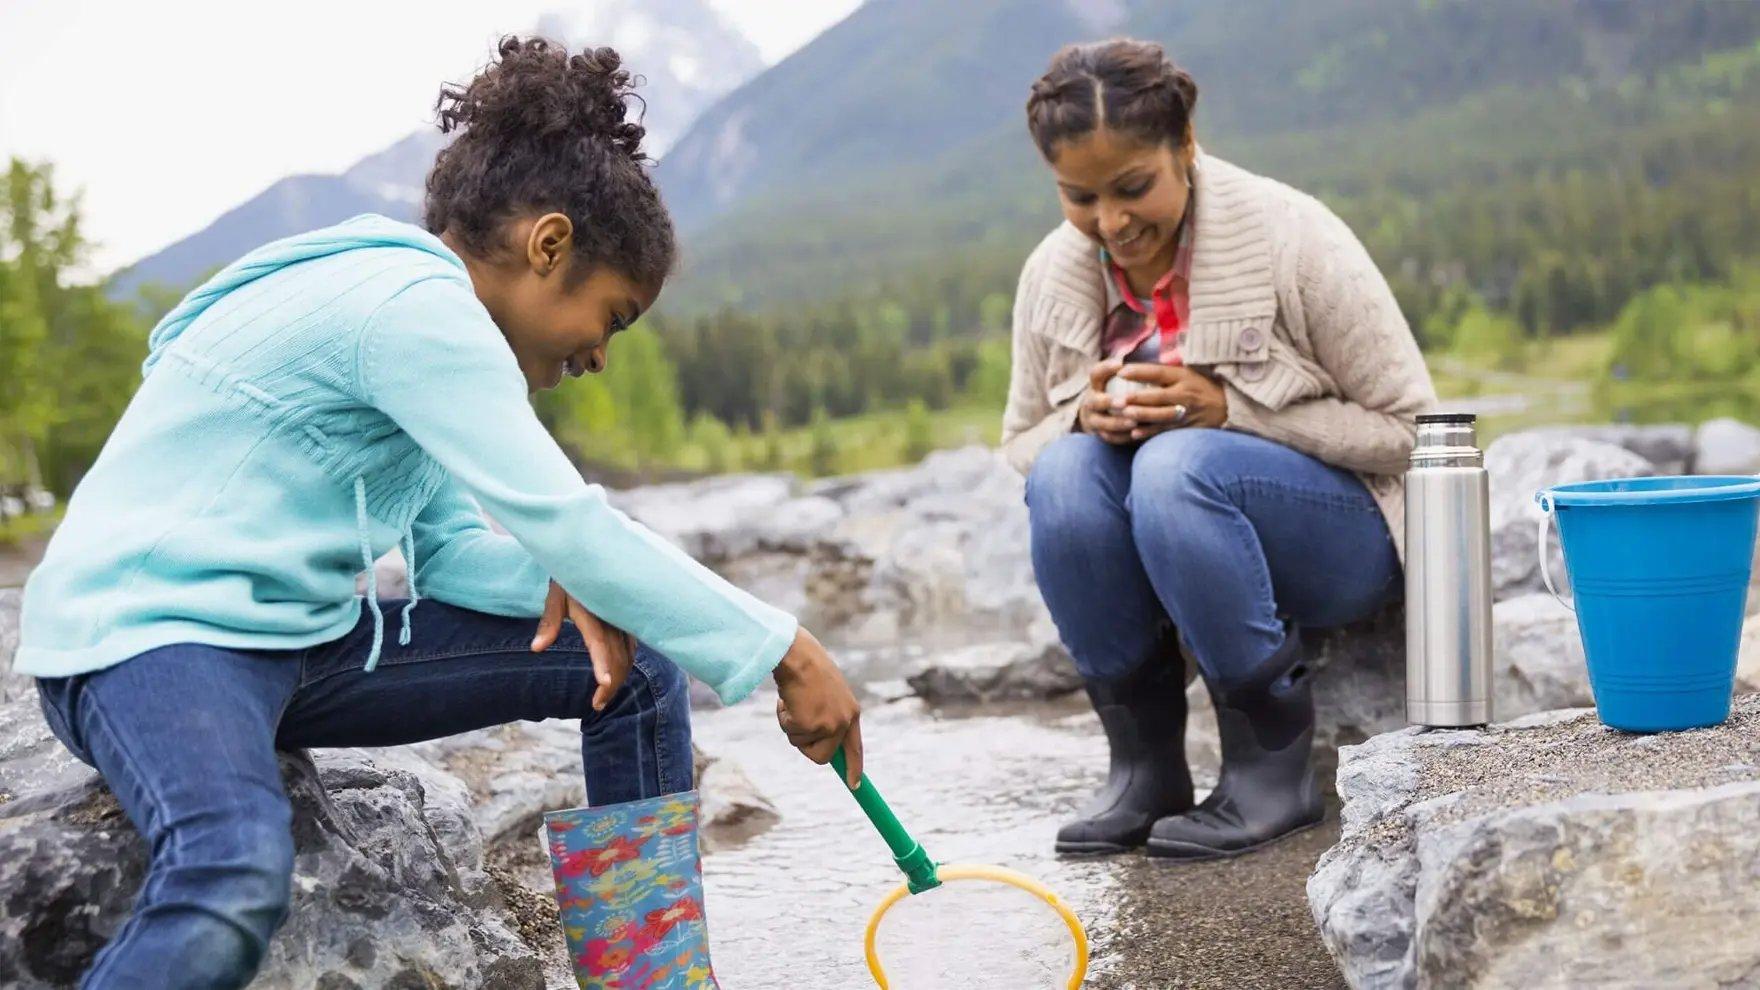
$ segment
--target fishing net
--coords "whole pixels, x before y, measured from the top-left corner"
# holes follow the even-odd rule
[[[870,921],[867,938],[867,960],[879,986],[891,990],[929,990],[994,987],[1015,990],[1057,990],[1078,987],[1087,964],[1087,945],[1079,923],[1058,897],[1029,877],[996,867],[944,865],[936,870],[941,885],[912,896],[901,886],[883,901]]]

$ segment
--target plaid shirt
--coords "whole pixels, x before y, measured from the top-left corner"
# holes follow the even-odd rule
[[[1104,357],[1123,357],[1128,360],[1177,365],[1182,362],[1180,351],[1184,329],[1189,319],[1189,281],[1192,259],[1192,206],[1189,201],[1177,235],[1176,253],[1171,269],[1154,285],[1150,298],[1142,299],[1135,295],[1122,268],[1112,262],[1109,253],[1102,247],[1100,257],[1107,271],[1107,316],[1101,337]]]

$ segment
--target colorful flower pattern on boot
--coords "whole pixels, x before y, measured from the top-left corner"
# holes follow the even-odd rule
[[[546,815],[544,837],[553,866],[559,911],[580,987],[593,990],[718,990],[709,957],[696,832],[699,799],[693,792],[597,808],[574,809]]]

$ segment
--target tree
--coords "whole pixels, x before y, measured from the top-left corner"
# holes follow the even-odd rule
[[[83,237],[78,197],[62,197],[55,187],[51,167],[12,159],[0,190],[0,383],[0,483],[21,483],[41,477],[56,493],[67,495],[88,467],[138,385],[138,369],[145,350],[145,327],[135,313],[106,299],[98,286],[74,283],[71,273],[88,261],[89,245]]]
[[[829,417],[825,410],[821,407],[813,410],[809,435],[809,472],[817,478],[836,474],[837,460],[839,451],[836,436]]]
[[[904,448],[903,455],[906,463],[917,463],[933,450],[933,436],[932,423],[925,405],[921,400],[913,399],[907,405],[904,432]]]

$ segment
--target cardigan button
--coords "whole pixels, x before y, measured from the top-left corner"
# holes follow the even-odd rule
[[[1267,372],[1267,363],[1263,361],[1243,363],[1238,366],[1240,378],[1249,382],[1257,382],[1263,379]]]
[[[1256,351],[1264,345],[1264,336],[1257,327],[1247,327],[1241,332],[1240,343],[1247,351]]]

